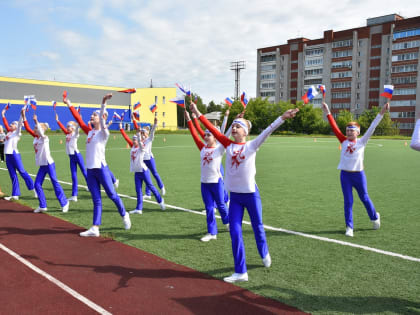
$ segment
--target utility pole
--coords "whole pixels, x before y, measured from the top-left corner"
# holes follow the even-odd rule
[[[236,61],[230,63],[230,70],[236,71],[235,72],[235,90],[234,97],[236,100],[239,99],[240,91],[240,70],[245,69],[245,61]]]

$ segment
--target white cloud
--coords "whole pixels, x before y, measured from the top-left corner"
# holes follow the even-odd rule
[[[246,68],[241,74],[241,90],[246,90],[250,97],[255,96],[256,84],[256,49],[263,47],[284,44],[288,39],[300,36],[312,39],[321,38],[325,30],[332,29],[336,31],[365,25],[366,18],[393,13],[386,8],[394,8],[397,4],[388,0],[356,1],[342,1],[320,0],[315,3],[308,0],[283,3],[276,0],[248,1],[231,0],[197,1],[178,0],[174,1],[97,0],[88,2],[87,7],[74,9],[72,19],[67,19],[65,24],[47,30],[57,49],[43,49],[43,55],[55,62],[49,66],[31,70],[31,75],[50,77],[53,72],[58,80],[129,87],[147,87],[152,77],[155,86],[172,86],[176,81],[187,84],[207,102],[214,100],[219,103],[227,96],[232,96],[234,92],[234,73],[228,69],[231,61],[246,60]],[[404,0],[398,3],[401,13],[411,17],[419,14],[420,2]]]

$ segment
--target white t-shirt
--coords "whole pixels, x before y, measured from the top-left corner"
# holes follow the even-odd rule
[[[92,129],[94,130],[89,131],[86,141],[86,165],[87,169],[100,168],[107,165],[105,158],[105,149],[109,136],[109,131],[106,129],[102,129],[98,130]]]
[[[145,152],[144,159],[145,160],[149,160],[154,157],[152,151],[152,143],[154,139],[154,135],[156,127],[156,125],[153,125],[150,131],[149,137],[144,141],[143,142]]]
[[[138,147],[133,146],[131,149],[130,154],[130,171],[135,173],[138,172],[142,172],[147,170],[148,169],[146,165],[144,164],[143,160],[145,153],[145,152],[143,147],[137,146]]]
[[[19,153],[17,146],[18,141],[20,140],[21,134],[22,123],[23,119],[21,118],[20,117],[18,124],[18,126],[16,130],[12,132],[8,132],[5,139],[4,146],[4,154],[13,154],[13,152],[18,153]]]
[[[35,152],[35,157],[36,165],[39,166],[43,166],[54,163],[54,161],[52,157],[51,156],[49,144],[49,140],[48,136],[43,136],[35,137],[33,141],[33,144]]]
[[[77,142],[80,135],[79,134],[79,128],[81,127],[77,127],[76,130],[71,133],[67,134],[66,135],[66,153],[70,155],[72,155],[76,153],[79,153]]]
[[[225,149],[220,143],[215,147],[210,147],[204,146],[200,152],[201,162],[201,183],[217,183],[222,176],[220,170],[220,166]]]

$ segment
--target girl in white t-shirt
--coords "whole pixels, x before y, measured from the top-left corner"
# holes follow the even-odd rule
[[[76,122],[72,121],[67,122],[66,128],[59,120],[58,114],[56,114],[56,121],[60,128],[66,136],[66,152],[69,157],[71,174],[72,182],[72,196],[67,200],[77,202],[78,191],[78,187],[77,166],[78,166],[87,183],[87,172],[84,163],[83,157],[78,148],[77,142],[79,138],[79,133],[80,127]]]
[[[327,104],[323,102],[323,110],[327,117],[333,131],[341,144],[341,155],[338,167],[341,171],[340,177],[344,201],[344,209],[346,228],[345,236],[353,237],[353,216],[352,212],[353,202],[353,196],[352,192],[353,186],[357,191],[360,199],[363,203],[370,218],[373,224],[373,229],[380,229],[380,215],[376,210],[368,194],[366,177],[364,171],[364,151],[369,139],[382,119],[385,112],[389,110],[389,103],[385,104],[380,112],[376,117],[364,135],[360,139],[356,138],[360,135],[360,125],[356,122],[351,122],[347,124],[346,131],[346,137],[342,134],[330,112]]]
[[[413,130],[412,139],[410,145],[411,148],[415,150],[420,151],[420,111],[418,114],[417,120],[414,131]]]
[[[206,211],[207,223],[207,234],[202,237],[200,241],[207,242],[217,238],[217,225],[214,211],[213,209],[215,204],[220,213],[223,224],[228,226],[229,222],[229,215],[224,200],[224,185],[221,171],[220,169],[222,158],[225,152],[224,145],[218,144],[212,133],[208,129],[203,134],[205,145],[200,139],[192,121],[187,111],[185,111],[185,115],[190,132],[200,152],[201,163],[201,192]]]
[[[256,138],[250,141],[245,140],[251,129],[251,123],[247,120],[240,118],[235,119],[231,126],[231,134],[234,139],[234,142],[222,134],[199,112],[195,104],[191,104],[190,108],[204,125],[226,149],[225,178],[225,182],[226,188],[230,193],[229,219],[230,231],[235,268],[235,273],[223,279],[228,282],[248,281],[248,276],[246,264],[245,251],[242,235],[242,222],[245,208],[247,209],[251,222],[259,253],[265,267],[271,266],[271,257],[269,253],[262,220],[262,206],[259,191],[255,181],[256,168],[255,164],[256,152],[271,133],[276,129],[287,119],[294,117],[299,110],[297,108],[286,111],[283,115],[278,118],[269,126]]]
[[[67,212],[69,208],[69,202],[66,197],[62,188],[58,181],[54,161],[50,153],[49,142],[49,137],[45,135],[45,131],[48,130],[48,124],[44,123],[39,123],[36,115],[32,116],[35,123],[35,127],[33,131],[26,120],[25,109],[24,107],[21,112],[25,128],[29,134],[31,134],[34,138],[33,145],[35,153],[35,158],[36,164],[39,168],[34,184],[39,202],[39,207],[34,210],[35,213],[47,212],[47,204],[44,192],[42,186],[46,175],[49,175],[56,196],[62,208],[62,212]]]

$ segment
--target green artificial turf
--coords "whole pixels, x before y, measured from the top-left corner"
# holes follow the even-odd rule
[[[343,201],[337,167],[340,153],[336,138],[270,137],[257,153],[257,181],[263,202],[263,220],[266,225],[352,243],[409,256],[420,258],[420,153],[410,149],[403,140],[371,139],[365,151],[365,168],[370,196],[381,216],[381,228],[375,231],[358,196],[354,190],[354,238],[345,237]],[[420,263],[369,251],[267,229],[268,243],[273,262],[271,268],[264,268],[257,251],[251,226],[244,224],[243,229],[249,277],[249,282],[238,285],[314,314],[339,313],[365,314],[378,313],[385,314],[420,313]],[[132,230],[126,231],[113,203],[103,194],[103,223],[101,233],[174,262],[188,266],[221,279],[233,273],[233,261],[229,234],[218,219],[219,231],[217,240],[206,243],[198,241],[206,232],[205,215],[168,208],[163,212],[157,204],[144,203],[143,215],[132,215]],[[199,152],[189,135],[168,135],[158,134],[154,142],[153,149],[158,170],[166,188],[165,203],[199,212],[204,209],[200,191]],[[111,169],[120,180],[119,193],[135,197],[133,174],[129,172],[129,151],[120,134],[112,134],[107,146],[107,161]],[[44,185],[48,203],[48,213],[87,228],[92,224],[92,203],[89,192],[80,187],[78,203],[71,203],[69,213],[61,212],[50,183],[46,181]],[[71,182],[68,158],[64,151],[64,135],[50,134],[50,144],[59,180]],[[24,135],[19,144],[24,164],[29,173],[36,174],[31,136]],[[32,193],[28,192],[20,178],[22,194],[21,202],[35,208],[38,204]],[[12,191],[7,171],[1,170],[0,175],[1,187],[6,194]],[[127,210],[135,210],[135,199],[122,198]],[[79,147],[84,155],[85,136],[79,139]],[[67,196],[71,196],[71,186],[62,184]],[[79,184],[86,184],[79,172]],[[243,220],[250,221],[246,214]]]

